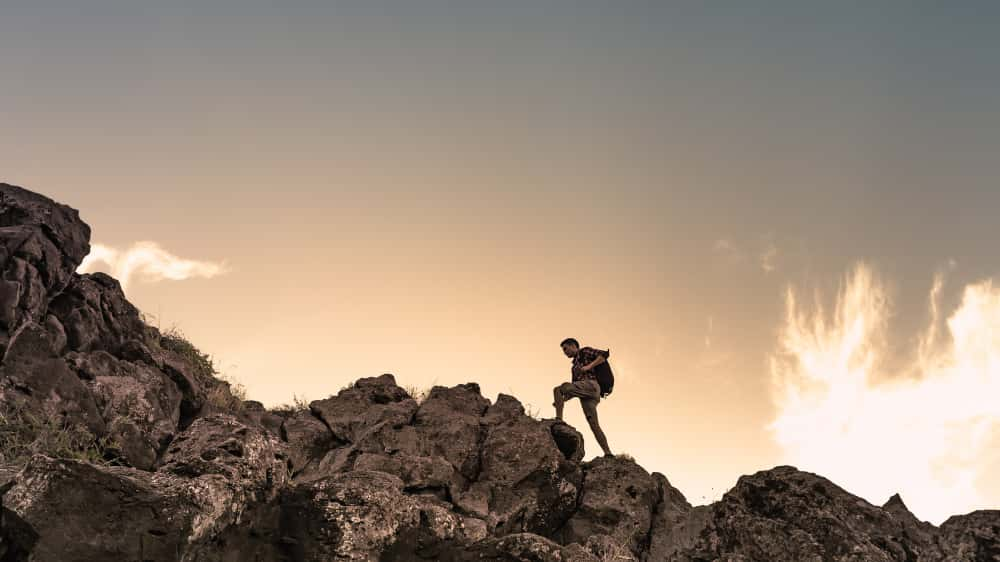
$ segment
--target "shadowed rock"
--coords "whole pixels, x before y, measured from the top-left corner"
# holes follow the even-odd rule
[[[121,356],[127,342],[132,346],[129,350],[132,354],[143,355],[142,347],[148,347],[151,335],[140,317],[139,311],[126,298],[118,281],[103,272],[74,274],[66,289],[54,298],[48,309],[65,334],[66,344],[73,351],[103,350]]]
[[[945,555],[948,562],[966,562],[995,561],[1000,560],[1000,510],[980,510],[964,515],[952,516],[941,525],[939,535],[941,550]]]
[[[191,478],[121,467],[100,468],[81,461],[53,459],[36,454],[18,475],[16,484],[4,496],[4,537],[14,550],[30,553],[31,559],[43,562],[91,562],[121,560],[183,560],[200,545],[211,540],[236,521],[243,510],[244,499],[241,490],[217,474]]]
[[[5,348],[10,337],[17,328],[29,320],[44,325],[46,311],[50,303],[68,284],[76,269],[90,250],[90,227],[80,219],[78,211],[41,195],[16,186],[0,183],[0,349]]]
[[[903,524],[890,513],[846,492],[825,478],[787,466],[782,466],[740,478],[735,488],[726,493],[721,501],[712,505],[709,513],[699,510],[690,515],[700,519],[703,524],[692,547],[680,543],[677,549],[663,548],[663,555],[666,560],[735,559],[788,561],[809,560],[829,560],[904,561],[914,559],[914,545],[907,541]]]
[[[648,549],[649,535],[656,509],[660,501],[661,494],[659,482],[633,461],[621,458],[608,458],[600,457],[583,465],[583,487],[579,502],[571,517],[559,533],[561,541],[567,543],[575,542],[584,543],[592,535],[608,535],[627,548],[632,555],[639,556]]]

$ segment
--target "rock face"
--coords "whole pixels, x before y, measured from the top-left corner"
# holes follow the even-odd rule
[[[336,394],[298,409],[265,409],[260,403],[237,400],[190,346],[147,325],[114,278],[102,273],[74,273],[89,248],[90,230],[75,210],[18,187],[0,183],[0,417],[0,556],[0,562],[439,560],[459,562],[485,560],[559,562],[638,561],[1000,561],[1000,511],[980,511],[952,518],[939,527],[915,519],[897,495],[883,507],[872,506],[819,476],[784,466],[742,477],[720,502],[693,508],[663,474],[650,473],[628,458],[599,458],[585,463],[582,434],[563,422],[530,418],[516,398],[502,394],[491,402],[475,383],[433,388],[423,400],[409,395],[391,374],[363,378]],[[116,445],[102,450],[103,459],[18,449],[10,445],[21,433],[35,431],[27,421],[60,431],[75,426],[95,440],[110,439]]]

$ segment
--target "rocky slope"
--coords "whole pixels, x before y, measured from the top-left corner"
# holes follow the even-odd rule
[[[75,210],[18,187],[0,184],[0,470],[0,561],[249,561],[404,560],[657,561],[1000,561],[1000,511],[980,511],[952,518],[939,527],[916,520],[897,496],[880,508],[853,496],[822,477],[784,466],[743,477],[718,503],[693,508],[665,477],[622,458],[585,461],[581,434],[561,421],[531,419],[513,396],[485,399],[476,383],[434,388],[420,401],[398,385],[392,374],[362,379],[337,394],[302,407],[267,410],[258,402],[238,400],[192,347],[147,325],[113,278],[102,273],[74,273],[89,248],[90,229]],[[67,435],[89,438],[59,441]]]

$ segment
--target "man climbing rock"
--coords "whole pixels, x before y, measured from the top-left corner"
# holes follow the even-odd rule
[[[573,359],[571,368],[572,376],[572,382],[564,383],[554,388],[554,404],[556,411],[556,418],[562,420],[564,401],[575,397],[579,399],[587,421],[598,443],[601,447],[606,457],[613,456],[608,445],[606,437],[598,423],[597,406],[601,399],[601,388],[593,369],[597,365],[607,360],[610,350],[600,350],[589,347],[580,348],[578,341],[573,338],[567,338],[560,344],[565,355]]]

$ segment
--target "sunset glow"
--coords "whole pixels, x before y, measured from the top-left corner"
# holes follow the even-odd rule
[[[1000,291],[989,279],[966,287],[959,307],[946,319],[947,333],[938,336],[938,298],[943,282],[938,276],[931,293],[931,319],[904,372],[893,372],[886,367],[892,352],[886,341],[893,309],[885,287],[869,266],[858,265],[844,283],[833,311],[828,314],[817,304],[802,304],[798,291],[788,290],[787,313],[778,352],[772,358],[773,391],[780,412],[770,427],[788,462],[802,469],[820,472],[845,488],[879,505],[897,491],[916,514],[937,524],[949,516],[976,507],[995,505],[1000,498],[987,496],[980,485],[983,478],[990,477],[1000,452],[988,446],[1000,426],[1000,297]]]

